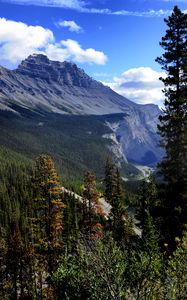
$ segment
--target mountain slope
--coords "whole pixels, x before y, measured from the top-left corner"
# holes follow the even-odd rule
[[[14,107],[21,115],[6,111],[0,111],[0,130],[1,134],[0,145],[21,155],[26,159],[34,161],[39,154],[44,153],[51,155],[54,158],[58,172],[63,178],[74,179],[81,179],[85,171],[89,169],[94,171],[101,179],[104,175],[104,169],[106,158],[109,153],[109,149],[112,145],[112,141],[100,137],[103,135],[112,132],[104,123],[120,119],[124,115],[111,115],[97,116],[62,115],[51,113],[46,113],[41,115],[26,109]],[[131,178],[139,175],[139,171],[134,167],[123,162],[123,159],[118,156],[118,163],[120,163],[122,172],[125,177]]]
[[[49,112],[51,117],[54,112],[60,115],[89,115],[100,115],[119,114],[119,118],[115,117],[115,122],[110,120],[103,120],[104,126],[108,127],[110,133],[101,134],[99,138],[110,141],[109,149],[114,152],[117,157],[122,158],[126,161],[130,161],[143,164],[153,164],[159,160],[162,153],[158,146],[159,141],[156,131],[156,126],[160,112],[159,108],[154,105],[138,105],[119,95],[101,83],[96,81],[91,78],[82,70],[72,63],[66,62],[61,63],[56,61],[50,61],[45,55],[31,55],[19,65],[16,70],[8,70],[2,67],[0,69],[0,110],[5,111],[13,112],[20,114],[22,108],[38,114],[46,116]],[[123,117],[120,116],[123,112]]]

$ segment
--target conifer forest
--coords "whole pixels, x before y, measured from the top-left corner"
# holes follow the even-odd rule
[[[158,130],[164,154],[156,169],[148,178],[128,184],[122,180],[119,166],[111,156],[105,157],[104,168],[97,177],[92,170],[87,170],[82,176],[82,182],[63,175],[63,165],[59,167],[53,156],[43,152],[35,160],[25,158],[19,151],[15,151],[0,146],[0,299],[5,300],[149,300],[187,300],[187,15],[175,6],[172,13],[165,21],[167,29],[160,43],[163,54],[155,60],[166,73],[166,77],[160,79],[164,85],[165,104],[159,119]]]

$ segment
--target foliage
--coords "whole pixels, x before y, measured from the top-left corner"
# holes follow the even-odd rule
[[[187,14],[181,12],[179,8],[176,5],[171,15],[165,21],[167,28],[166,33],[160,44],[165,51],[162,56],[157,58],[157,62],[161,64],[162,68],[166,73],[166,78],[161,78],[161,79],[165,86],[164,90],[165,98],[165,106],[163,113],[160,117],[160,124],[158,127],[162,140],[162,145],[165,149],[166,155],[160,164],[160,171],[164,178],[164,181],[160,188],[161,196],[163,200],[163,217],[162,232],[166,240],[173,249],[175,237],[181,237],[183,229],[183,225],[187,223],[186,214],[186,179],[187,174],[186,149],[186,129],[185,124],[187,117],[186,107],[187,103],[186,93],[187,91],[187,59],[186,55],[187,51]]]
[[[123,279],[126,265],[125,265],[122,252],[116,244],[111,240],[106,243],[101,241],[97,243],[92,251],[87,251],[81,244],[76,255],[72,257],[65,256],[65,259],[59,267],[58,271],[55,276],[56,280],[60,286],[63,292],[60,299],[121,299],[125,299],[125,282]]]
[[[83,195],[88,200],[86,210],[91,209],[91,220],[84,212],[85,207],[81,201],[75,198],[73,193],[62,193],[52,159],[47,155],[42,155],[37,160],[34,171],[34,177],[30,177],[32,168],[23,163],[19,163],[12,158],[11,162],[2,161],[0,174],[4,185],[1,196],[0,245],[1,249],[0,256],[0,297],[5,300],[14,299],[53,299],[57,300],[70,299],[149,299],[153,300],[172,299],[185,299],[186,287],[186,238],[184,234],[183,241],[179,241],[178,247],[171,257],[167,251],[167,245],[162,252],[159,247],[159,237],[155,227],[154,220],[150,215],[148,209],[145,215],[142,237],[137,237],[131,231],[134,225],[132,219],[127,217],[121,206],[121,201],[125,194],[121,190],[119,171],[115,168],[115,192],[112,197],[113,205],[110,218],[114,226],[108,227],[109,222],[98,210],[98,193],[96,187],[96,179],[92,172],[86,172]],[[156,187],[152,182],[148,182],[143,194],[146,205],[151,206],[152,200],[157,201]],[[8,199],[10,216],[6,217],[6,199]],[[88,221],[88,229],[85,233],[85,217]],[[123,211],[125,215],[125,222],[119,223],[123,218]],[[117,229],[123,234],[119,237]]]
[[[166,273],[167,274],[166,281],[167,282],[166,287],[166,292],[167,298],[165,299],[174,300],[185,300],[187,296],[187,263],[186,265],[187,259],[187,239],[185,235],[182,239],[178,241],[178,245],[172,257],[169,258],[168,267]]]
[[[35,233],[37,231],[37,235],[35,235],[36,242],[41,251],[45,253],[47,250],[48,265],[50,274],[53,271],[57,263],[59,255],[59,252],[61,252],[62,246],[63,215],[64,205],[62,201],[62,193],[55,169],[54,164],[50,156],[46,155],[41,155],[37,160],[33,179],[34,183],[35,196],[34,205],[34,209],[36,213],[32,221],[33,225],[35,225]]]

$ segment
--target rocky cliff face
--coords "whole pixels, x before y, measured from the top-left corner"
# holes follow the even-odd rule
[[[42,55],[31,55],[18,66],[16,73],[23,75],[27,75],[34,79],[38,78],[47,82],[51,84],[54,82],[60,84],[58,85],[62,85],[75,86],[85,88],[98,88],[102,84],[96,81],[95,81],[88,76],[83,70],[78,68],[75,63],[67,62],[66,61],[62,63],[57,61],[50,61],[46,56]]]
[[[158,146],[158,137],[156,133],[156,126],[160,112],[159,108],[154,105],[138,105],[123,97],[113,91],[101,83],[94,80],[86,74],[83,70],[78,68],[74,63],[66,62],[50,61],[45,55],[31,55],[19,65],[17,69],[13,71],[0,67],[0,110],[11,110],[16,112],[15,105],[34,111],[57,113],[61,114],[92,115],[90,114],[98,115],[118,113],[125,113],[124,119],[114,124],[110,123],[105,124],[112,130],[113,138],[116,142],[114,149],[116,153],[120,153],[124,159],[150,164],[156,161],[160,158],[161,152]],[[119,151],[115,150],[119,147]],[[111,136],[106,137],[111,139]]]
[[[154,116],[145,110],[144,114],[142,111],[137,109],[133,109],[129,115],[123,117],[123,119],[118,121],[114,123],[110,122],[107,122],[107,126],[112,130],[116,138],[117,142],[115,148],[120,149],[122,154],[125,155],[126,160],[131,162],[149,165],[156,163],[160,158],[162,154],[162,150],[158,147],[159,143],[159,138],[156,132],[156,122],[158,114]],[[146,123],[146,119],[148,120]]]

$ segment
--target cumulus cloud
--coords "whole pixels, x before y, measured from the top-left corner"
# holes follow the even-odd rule
[[[40,26],[29,26],[21,22],[17,22],[4,19],[6,18],[0,18],[0,60],[2,61],[6,60],[12,62],[10,63],[15,63],[20,60],[28,56],[28,55],[37,51],[42,51],[48,44],[53,42],[54,38],[52,31],[44,28]]]
[[[73,32],[77,32],[77,33],[82,31],[82,28],[74,21],[69,21],[65,20],[63,21],[59,21],[57,24],[58,26],[63,27],[67,27],[69,31]]]
[[[107,57],[103,52],[94,50],[93,48],[88,48],[90,49],[83,50],[78,42],[70,39],[66,40],[63,40],[59,43],[53,44],[49,44],[46,48],[46,54],[49,58],[54,59],[61,61],[65,60],[66,59],[73,60],[77,62],[83,63],[87,62],[88,63],[95,63],[101,65],[105,64],[107,60]]]
[[[164,96],[162,92],[163,87],[163,83],[159,79],[159,77],[165,77],[165,72],[158,72],[148,67],[140,67],[138,68],[133,68],[128,70],[124,72],[118,77],[114,77],[112,82],[103,83],[109,86],[118,93],[140,104],[144,104],[153,103],[163,107]]]
[[[69,59],[76,62],[85,63],[105,64],[107,60],[107,56],[102,52],[91,48],[87,49],[83,49],[80,44],[76,41],[68,39],[69,40],[63,40],[58,43],[56,42],[52,31],[48,29],[44,28],[40,26],[30,26],[24,23],[8,20],[4,18],[0,18],[0,64],[6,64],[15,65],[25,58],[29,55],[35,53],[42,53],[47,55],[51,59],[57,60],[61,61]]]

